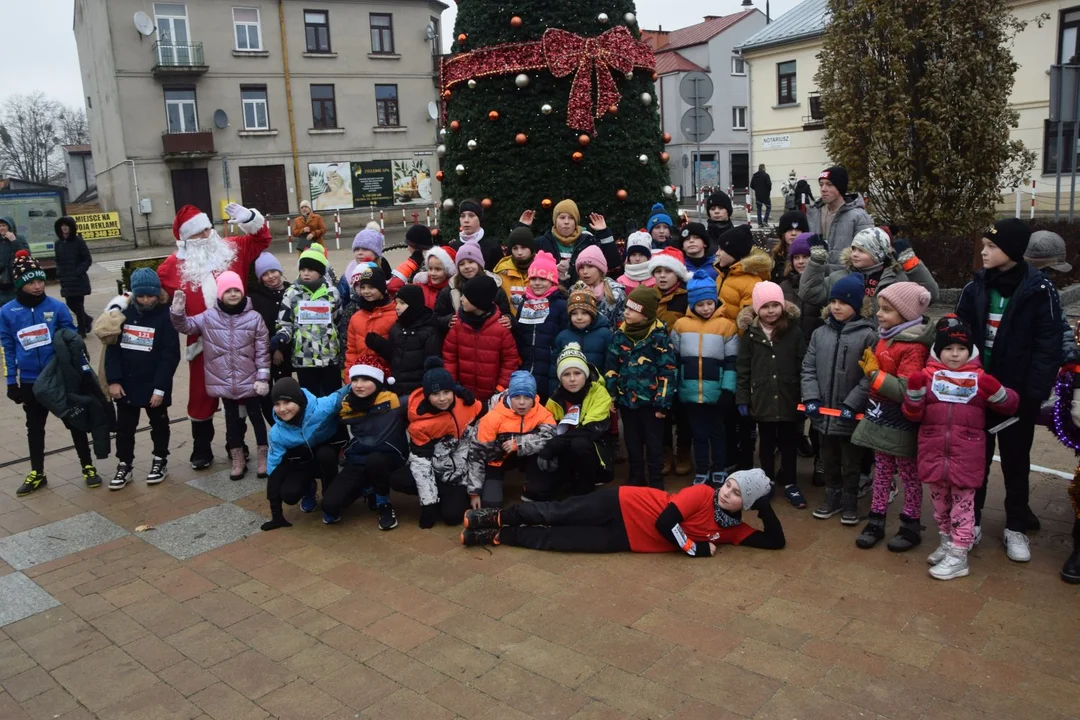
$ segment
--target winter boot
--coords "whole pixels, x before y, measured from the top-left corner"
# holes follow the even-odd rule
[[[280,500],[276,501],[271,501],[271,519],[260,526],[263,532],[285,527],[290,527],[293,525],[284,518],[282,504]]]
[[[709,476],[705,474],[696,474],[693,480],[693,484],[696,485],[706,484],[709,480]]]
[[[471,546],[498,545],[498,537],[500,530],[497,528],[489,528],[476,530],[467,528],[461,534],[461,543],[466,546]]]
[[[689,443],[680,443],[676,452],[675,457],[674,469],[677,476],[685,476],[690,474],[693,470],[693,464],[691,458]]]
[[[260,445],[257,449],[257,477],[261,479],[267,478],[267,470],[268,446]]]
[[[939,563],[943,560],[947,553],[948,546],[951,541],[951,535],[947,534],[940,534],[939,546],[927,558],[927,562],[931,565],[935,565]]]
[[[822,503],[813,513],[814,517],[820,519],[828,519],[835,515],[841,511],[841,492],[839,489],[827,488]]]
[[[860,519],[858,511],[858,497],[857,493],[850,493],[844,492],[842,496],[841,504],[842,508],[841,520],[841,524],[846,525],[857,525]]]
[[[243,454],[243,449],[238,447],[230,450],[230,455],[232,462],[232,469],[230,475],[230,480],[237,481],[241,479],[245,476],[247,468],[246,461]]]
[[[464,519],[464,525],[466,529],[472,529],[477,530],[481,529],[498,528],[500,525],[499,519],[500,511],[498,508],[481,508],[477,509],[470,509],[465,512]]]
[[[1060,571],[1060,576],[1063,581],[1070,584],[1080,584],[1080,517],[1074,520],[1074,524],[1072,534],[1074,547],[1072,552]]]
[[[191,420],[192,450],[190,457],[191,467],[196,470],[209,468],[213,461],[212,443],[214,436],[214,426],[212,420],[199,421]]]
[[[673,471],[674,463],[674,448],[664,448],[664,459],[662,469],[661,471],[663,475],[668,475]]]
[[[728,472],[722,470],[720,471],[713,471],[711,474],[711,482],[714,488],[719,488],[724,485],[728,476]]]
[[[948,580],[963,577],[969,575],[969,567],[967,557],[967,549],[959,547],[950,541],[947,545],[947,550],[943,559],[929,569],[930,576],[940,580]]]
[[[921,543],[921,533],[922,527],[919,519],[913,519],[901,514],[900,518],[901,522],[897,534],[889,541],[887,546],[889,551],[894,552],[904,552],[913,548]]]
[[[856,539],[856,546],[862,549],[869,549],[874,547],[879,541],[883,539],[885,532],[885,517],[874,513],[870,513],[867,524]]]

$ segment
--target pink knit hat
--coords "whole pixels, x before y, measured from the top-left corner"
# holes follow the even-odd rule
[[[931,293],[916,282],[898,282],[890,285],[879,291],[878,297],[883,298],[897,310],[905,321],[912,321],[920,318],[926,313],[931,301]]]
[[[534,257],[529,267],[528,274],[529,279],[536,277],[548,280],[554,284],[558,284],[558,275],[557,264],[553,255],[545,251],[538,251]]]
[[[576,261],[575,266],[579,270],[582,266],[589,265],[598,269],[602,275],[606,275],[608,271],[608,265],[603,253],[599,247],[595,245],[591,245],[580,252]]]
[[[783,306],[785,301],[783,290],[778,284],[768,281],[757,283],[753,288],[752,293],[752,305],[754,313],[758,314],[763,306],[772,302],[778,302]]]
[[[232,271],[226,271],[219,275],[216,280],[217,292],[217,298],[221,300],[225,292],[230,289],[238,289],[243,293],[244,289],[243,284],[239,275]]]
[[[457,250],[456,263],[458,266],[464,260],[469,260],[475,262],[483,269],[485,266],[484,258],[480,246],[478,242],[466,242]]]

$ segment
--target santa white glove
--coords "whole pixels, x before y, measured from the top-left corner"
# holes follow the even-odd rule
[[[269,392],[270,388],[268,382],[262,380],[258,380],[254,382],[254,389],[257,395],[261,397],[266,396]]]
[[[231,224],[241,224],[250,222],[255,216],[255,211],[247,208],[237,203],[230,203],[225,206],[225,211]]]
[[[186,307],[186,298],[185,294],[182,290],[177,289],[173,296],[171,306],[172,314],[183,315]]]

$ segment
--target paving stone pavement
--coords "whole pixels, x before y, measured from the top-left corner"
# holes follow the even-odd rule
[[[1078,588],[1061,584],[1056,574],[1069,549],[1071,520],[1064,479],[1033,472],[1031,501],[1044,529],[1032,535],[1033,561],[1022,566],[1006,560],[1000,541],[1003,519],[1000,473],[994,468],[983,543],[972,552],[972,576],[943,584],[927,577],[925,559],[935,538],[932,529],[916,553],[857,550],[854,530],[778,503],[789,546],[778,553],[726,547],[706,562],[671,555],[560,555],[509,548],[461,548],[457,528],[418,529],[416,499],[394,496],[402,526],[382,533],[367,508],[354,508],[333,528],[293,508],[286,512],[295,527],[265,533],[252,531],[266,510],[260,481],[229,482],[224,457],[202,475],[186,467],[189,437],[185,422],[174,425],[170,477],[158,487],[144,485],[151,447],[146,432],[137,437],[136,482],[119,492],[85,489],[71,450],[47,457],[48,487],[21,500],[13,493],[27,469],[21,413],[11,405],[0,417],[0,465],[0,500],[0,718],[184,720],[401,718],[764,719],[981,718],[1059,720],[1080,714]],[[1076,459],[1040,430],[1032,460],[1070,473]],[[183,415],[186,366],[180,367],[173,418]],[[50,421],[49,449],[70,442],[57,421]],[[799,477],[808,481],[811,467],[801,460]],[[893,504],[888,531],[895,530],[897,505]],[[804,483],[811,504],[821,494]],[[100,462],[102,474],[112,474],[112,461]],[[933,525],[927,500],[923,524]]]

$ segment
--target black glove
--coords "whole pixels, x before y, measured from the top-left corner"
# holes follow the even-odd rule
[[[458,385],[454,391],[457,397],[466,405],[471,406],[475,401],[475,396],[473,392],[464,386]]]
[[[13,383],[7,386],[7,397],[16,404],[23,404],[23,396],[21,388],[18,384]]]
[[[546,460],[552,460],[559,456],[566,448],[566,444],[565,438],[559,437],[550,439],[539,452],[538,456]]]
[[[905,253],[913,251],[910,241],[903,239],[898,239],[893,242],[893,251],[896,258],[901,258]]]
[[[769,507],[771,502],[769,492],[755,501],[749,510],[755,511],[760,513],[763,510]]]
[[[422,529],[430,529],[435,525],[439,517],[439,511],[437,505],[429,505],[425,506],[421,506],[420,510],[419,527]]]
[[[410,259],[417,264],[418,269],[424,267],[424,256],[422,250],[417,249],[410,255]]]
[[[809,244],[812,250],[815,247],[819,247],[827,249],[827,243],[825,239],[822,235],[815,233],[809,239]]]

